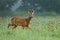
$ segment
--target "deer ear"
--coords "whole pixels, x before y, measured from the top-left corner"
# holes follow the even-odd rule
[[[32,14],[34,14],[34,10],[32,10]]]
[[[30,11],[28,11],[28,14],[30,14]]]

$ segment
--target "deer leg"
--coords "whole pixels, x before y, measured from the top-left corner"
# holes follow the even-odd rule
[[[14,25],[14,28],[18,27],[16,26],[18,25]]]
[[[12,25],[13,24],[8,24],[8,29],[10,25],[11,27]]]
[[[24,30],[24,27],[23,28]]]
[[[23,28],[24,30],[24,26],[22,26]]]
[[[31,29],[29,26],[28,29]]]
[[[30,25],[26,25],[28,29],[32,29],[28,26]]]
[[[10,26],[14,26],[15,29],[17,26],[18,25],[13,24],[8,24],[8,29]]]

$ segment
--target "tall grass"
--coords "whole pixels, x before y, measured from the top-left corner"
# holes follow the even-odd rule
[[[12,25],[10,28],[7,28],[8,23],[10,22],[10,18],[0,19],[0,25],[1,23],[0,28],[0,40],[60,40],[60,16],[34,16],[32,19],[30,24],[31,30],[30,30],[27,28],[26,27],[23,31],[23,28],[20,26],[19,26],[16,28],[14,30]]]

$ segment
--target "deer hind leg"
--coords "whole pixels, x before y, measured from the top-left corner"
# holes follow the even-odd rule
[[[18,27],[16,26],[18,25],[14,25],[14,28]]]
[[[8,29],[10,25],[11,27],[12,25],[13,24],[8,24]]]
[[[8,24],[8,29],[10,26],[14,26],[15,29],[17,26],[18,25],[13,24]]]

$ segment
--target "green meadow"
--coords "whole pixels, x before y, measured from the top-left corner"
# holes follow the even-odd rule
[[[13,26],[10,26],[10,28],[7,27],[10,21],[10,20],[12,17],[9,17],[9,18],[0,18],[0,40],[60,40],[60,16],[56,16],[56,13],[55,16],[52,15],[52,16],[41,16],[39,14],[37,14],[37,11],[31,21],[30,21],[31,23],[30,23],[30,27],[31,29],[29,29],[25,27],[23,30],[22,26],[19,26],[14,29],[13,29]],[[23,14],[24,12],[20,13],[18,16],[22,16],[23,17],[24,16],[25,17],[25,16],[28,17],[28,16]],[[15,14],[17,15],[18,13],[17,11]],[[26,12],[25,12],[26,13]],[[53,13],[54,14],[54,13]],[[37,14],[37,15],[36,15]]]

